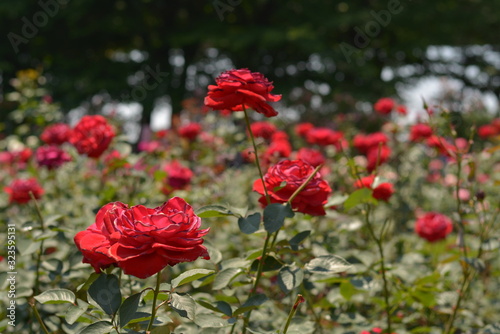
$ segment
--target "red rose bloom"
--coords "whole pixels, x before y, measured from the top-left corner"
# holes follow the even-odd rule
[[[275,140],[271,142],[271,143],[265,152],[265,155],[268,159],[272,157],[285,158],[289,157],[292,151],[292,147],[288,140],[280,139],[282,140]]]
[[[42,133],[40,138],[47,144],[52,145],[60,145],[70,140],[71,129],[69,125],[62,123],[57,123],[46,127]]]
[[[67,152],[55,145],[48,146],[42,146],[37,149],[35,153],[36,160],[38,165],[47,167],[49,169],[54,169],[59,167],[63,165],[63,164],[72,160],[71,156]]]
[[[374,105],[374,110],[381,114],[386,115],[390,113],[394,108],[395,107],[395,103],[393,99],[389,98],[380,98]]]
[[[446,216],[442,214],[434,212],[429,212],[417,219],[415,226],[415,230],[418,235],[423,238],[431,242],[439,241],[445,238],[448,234],[452,232],[453,228],[452,220]]]
[[[161,191],[166,195],[170,194],[173,190],[177,190],[184,189],[189,185],[193,176],[193,172],[188,168],[182,165],[177,161],[173,161],[164,167],[164,171],[167,172],[167,176],[164,182],[164,186]]]
[[[391,153],[391,149],[387,146],[382,146],[380,147],[374,147],[369,150],[367,154],[367,158],[368,162],[367,166],[367,170],[371,172],[379,166],[386,162],[390,157]]]
[[[334,145],[343,138],[343,134],[328,128],[321,127],[319,128],[314,128],[308,131],[306,137],[307,142],[311,144],[316,144],[321,146]]]
[[[311,123],[301,123],[295,126],[295,133],[299,136],[305,138],[310,130],[314,128],[314,125]]]
[[[76,148],[79,154],[84,154],[92,158],[98,158],[109,146],[115,135],[113,128],[102,115],[87,115],[81,119],[71,132],[69,140],[72,145]]]
[[[393,194],[394,192],[393,185],[390,183],[380,183],[375,189],[374,187],[372,195],[375,199],[379,200],[388,201]]]
[[[354,185],[357,189],[364,188],[372,188],[372,185],[375,179],[375,175],[370,175],[357,180],[354,184]]]
[[[442,154],[451,157],[456,150],[457,150],[455,146],[450,143],[443,137],[435,135],[433,135],[427,138],[427,145],[430,147],[435,148]]]
[[[278,141],[283,140],[288,141],[289,139],[289,137],[287,133],[283,131],[276,131],[271,137],[271,141]]]
[[[359,152],[363,154],[367,154],[370,150],[374,148],[378,148],[380,145],[385,146],[388,142],[388,137],[384,133],[380,132],[376,132],[371,134],[366,135],[360,134],[356,135],[353,139],[353,145]]]
[[[264,177],[265,184],[272,203],[285,203],[292,195],[307,179],[315,169],[311,165],[301,160],[284,160],[273,166],[269,169]],[[326,181],[322,179],[318,172],[307,185],[293,200],[291,204],[292,208],[297,211],[315,216],[325,215],[324,204],[326,204],[328,197],[332,190]],[[254,181],[253,190],[263,195],[258,201],[264,206],[267,205],[263,184],[261,179]]]
[[[410,141],[414,142],[417,141],[428,138],[433,135],[433,131],[432,129],[429,125],[425,124],[416,124],[411,127],[410,132]]]
[[[179,128],[178,132],[180,136],[189,140],[194,140],[201,133],[202,129],[201,125],[198,123],[193,122]]]
[[[253,72],[247,69],[240,69],[223,72],[216,80],[216,85],[208,85],[208,94],[205,98],[204,102],[206,106],[216,110],[222,110],[241,111],[250,108],[268,117],[272,117],[278,114],[267,102],[276,102],[281,99],[281,95],[276,95],[270,94],[274,87],[261,73]]]
[[[255,122],[251,124],[251,128],[252,134],[256,137],[258,137],[263,138],[267,140],[271,139],[272,135],[277,131],[276,127],[274,124],[267,122],[263,121],[261,122]]]
[[[495,126],[491,124],[485,124],[487,125],[480,126],[478,129],[478,136],[482,138],[482,139],[486,139],[497,135],[500,133],[500,129],[499,129]]]
[[[316,167],[320,165],[325,163],[326,159],[325,158],[321,152],[315,149],[311,148],[301,148],[297,153],[297,158],[306,162],[310,164],[314,167]]]
[[[393,185],[390,183],[380,183],[377,187],[373,188],[373,183],[375,180],[375,175],[370,175],[360,179],[355,182],[354,186],[359,189],[364,188],[372,189],[372,197],[378,200],[388,201],[394,192]]]
[[[196,216],[191,206],[181,198],[175,197],[156,208],[149,208],[139,205],[131,207],[119,202],[110,203],[101,208],[97,214],[95,223],[85,230],[77,233],[74,239],[76,245],[83,255],[83,262],[91,264],[97,273],[113,264],[120,267],[125,273],[143,279],[154,275],[168,265],[172,266],[184,262],[192,262],[199,258],[210,259],[207,249],[202,245],[203,241],[202,237],[208,233],[209,229],[199,230],[202,219]]]
[[[43,195],[44,191],[35,178],[31,178],[27,179],[17,179],[13,181],[10,185],[4,188],[5,192],[9,195],[9,202],[23,204],[29,202],[31,199],[30,192],[33,193],[34,198],[39,199]]]

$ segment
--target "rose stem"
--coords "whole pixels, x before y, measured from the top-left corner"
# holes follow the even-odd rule
[[[264,178],[260,164],[257,148],[253,134],[251,130],[251,127],[250,122],[246,108],[242,105],[244,113],[245,119],[246,124],[253,147],[256,160],[255,160],[263,186],[267,203],[270,204],[270,199],[264,179]]]
[[[160,270],[157,274],[156,285],[154,292],[153,303],[152,305],[151,318],[146,331],[148,332],[151,331],[156,314],[156,305],[158,294],[159,294],[161,277],[161,272]]]
[[[40,324],[41,327],[44,333],[49,334],[50,334],[39,313],[36,307],[34,299],[30,298],[29,303],[33,311],[36,318]]]
[[[301,303],[305,301],[302,295],[298,294],[296,298],[295,302],[288,316],[283,332],[283,334],[286,334],[289,326],[293,317],[294,316],[299,305]]]
[[[382,240],[382,236],[383,230],[379,239],[375,234],[372,226],[370,220],[370,211],[371,207],[368,203],[365,210],[365,221],[371,236],[374,240],[376,242],[381,260],[381,267],[383,283],[384,293],[385,306],[387,315],[387,332],[390,334],[392,333],[391,312],[391,308],[389,302],[389,292],[388,283],[386,275],[385,260],[383,251]]]
[[[41,263],[41,259],[43,252],[44,243],[44,239],[42,239],[40,243],[40,247],[38,251],[36,263],[36,273],[35,284],[33,293],[37,295],[40,291],[39,292],[40,267]],[[40,224],[40,228],[42,233],[46,232],[45,231],[44,221],[40,208],[36,199],[33,193],[31,191],[29,192],[30,196],[34,202],[35,208]]]

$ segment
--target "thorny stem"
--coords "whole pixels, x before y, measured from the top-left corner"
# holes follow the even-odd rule
[[[147,328],[146,332],[147,332],[151,331],[154,321],[156,314],[156,304],[160,288],[161,276],[161,272],[160,270],[157,274],[156,286],[155,287],[153,301],[151,315],[150,321]]]
[[[40,247],[38,251],[36,262],[36,273],[34,290],[34,294],[38,294],[40,292],[39,288],[40,282],[40,273],[41,259],[43,252],[44,244],[44,240],[42,239],[40,243]],[[35,210],[37,214],[39,220],[41,232],[44,233],[45,231],[44,221],[40,208],[36,199],[33,193],[31,191],[29,194],[33,201],[35,206]]]
[[[271,237],[272,233],[267,232],[267,233],[261,257],[258,264],[258,268],[256,278],[253,286],[248,298],[249,299],[255,294],[262,275],[265,258],[268,248],[269,240]],[[246,329],[249,323],[250,318],[252,311],[253,310],[249,310],[244,318],[244,323],[243,327],[242,332],[244,334],[246,333]],[[277,230],[276,235],[278,232]]]
[[[246,109],[244,105],[242,105],[244,113],[245,120],[248,133],[252,143],[254,151],[256,164],[263,187],[267,203],[267,204],[271,204],[271,200],[267,189],[262,171],[258,154],[257,146],[255,142],[255,139],[251,130],[250,120]],[[250,293],[249,298],[254,295],[258,286],[263,270],[264,262],[267,255],[269,240],[272,234],[268,232],[266,236],[265,242],[263,248],[262,254],[260,259],[258,265],[257,275],[252,289]],[[250,320],[251,310],[245,315],[244,322],[242,333],[244,334],[246,333],[246,329]],[[234,329],[233,325],[232,332]]]
[[[457,181],[455,185],[455,195],[457,204],[456,208],[459,218],[458,225],[458,245],[461,249],[463,253],[464,263],[462,264],[463,280],[459,290],[459,294],[455,304],[453,308],[453,312],[448,320],[446,325],[445,334],[450,334],[453,329],[453,324],[459,309],[464,296],[470,284],[470,280],[471,280],[473,276],[470,272],[468,263],[465,262],[468,258],[467,247],[465,240],[465,228],[463,222],[463,212],[461,206],[461,201],[459,197],[460,183],[461,174],[462,170],[462,157],[460,153],[456,153],[457,173]]]
[[[253,147],[256,160],[255,160],[257,168],[258,168],[260,178],[262,182],[264,190],[267,203],[270,204],[270,197],[268,193],[261,167],[256,144],[254,136],[251,130],[251,127],[250,122],[246,108],[244,108],[244,112],[245,120],[247,128]]]
[[[49,334],[49,332],[40,315],[36,307],[34,299],[30,298],[29,303],[34,313],[34,314],[42,329],[45,334]]]
[[[300,303],[304,302],[305,301],[302,295],[298,294],[295,301],[293,306],[288,316],[283,332],[283,334],[286,334],[288,330],[288,328],[290,324],[292,319],[295,314]]]
[[[384,292],[385,307],[387,315],[387,332],[392,334],[392,330],[391,313],[392,313],[391,308],[389,301],[389,294],[388,281],[386,275],[385,260],[382,243],[382,233],[380,238],[376,236],[370,221],[370,205],[366,205],[365,214],[365,221],[371,236],[374,240],[376,242],[380,257],[382,275]],[[384,228],[385,230],[385,223]]]

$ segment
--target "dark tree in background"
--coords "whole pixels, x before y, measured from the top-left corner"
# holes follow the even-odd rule
[[[403,0],[344,1],[314,0],[309,1],[233,0],[200,1],[118,0],[101,1],[93,0],[9,0],[0,2],[0,25],[2,33],[0,56],[1,85],[4,93],[12,90],[7,81],[19,70],[29,68],[42,69],[53,97],[67,111],[99,94],[120,102],[135,101],[143,105],[142,123],[149,123],[155,101],[160,97],[169,97],[174,113],[181,111],[181,101],[188,97],[203,96],[206,86],[223,70],[231,66],[259,71],[275,82],[276,93],[283,93],[285,103],[296,106],[301,111],[316,109],[314,115],[353,110],[356,101],[373,101],[379,97],[394,94],[396,83],[432,75],[449,76],[481,91],[500,95],[500,43],[498,39],[500,0],[464,1],[451,0],[430,2]],[[319,107],[310,104],[313,96],[322,101]],[[4,101],[1,108],[4,116],[11,106]],[[432,46],[450,46],[446,48],[432,48]]]

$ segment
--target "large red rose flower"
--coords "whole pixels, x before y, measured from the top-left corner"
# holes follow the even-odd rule
[[[96,216],[96,222],[90,226],[87,230],[77,233],[74,239],[75,243],[84,256],[83,262],[91,264],[97,273],[113,264],[120,267],[125,273],[143,279],[154,275],[168,265],[173,266],[179,263],[194,261],[200,257],[206,259],[210,258],[206,247],[202,245],[203,241],[202,237],[208,233],[209,229],[200,230],[201,220],[194,212],[190,205],[180,198],[175,197],[156,208],[150,208],[140,205],[129,207],[125,204],[119,202],[109,203],[99,210]]]
[[[274,95],[270,93],[274,88],[271,82],[260,73],[251,71],[247,69],[239,69],[223,72],[216,80],[216,85],[208,85],[208,93],[204,101],[205,105],[215,110],[245,111],[248,107],[268,117],[272,117],[278,114],[275,109],[268,104],[268,102],[276,102],[281,99],[281,95]]]
[[[69,140],[72,145],[76,148],[79,154],[84,154],[92,158],[98,158],[109,146],[115,135],[113,128],[102,115],[87,115],[81,119],[71,132]]]
[[[44,193],[44,189],[40,185],[35,178],[31,178],[27,179],[17,179],[13,181],[10,185],[4,188],[5,192],[9,195],[9,202],[14,203],[23,204],[28,202],[32,199],[29,193],[32,193],[35,199],[39,199]]]
[[[264,177],[264,182],[270,197],[271,203],[286,203],[297,189],[301,186],[314,171],[314,167],[302,160],[284,160],[275,165],[270,168]],[[297,211],[315,216],[325,215],[324,204],[326,204],[328,197],[332,190],[326,181],[317,172],[307,185],[293,200],[291,204],[292,208]],[[258,200],[264,207],[267,203],[262,179],[254,181],[253,190],[261,194],[263,196]]]
[[[415,226],[415,230],[418,235],[423,238],[431,242],[435,242],[444,239],[448,234],[452,232],[453,226],[451,219],[444,215],[439,213],[433,212],[429,212],[417,219]]]

